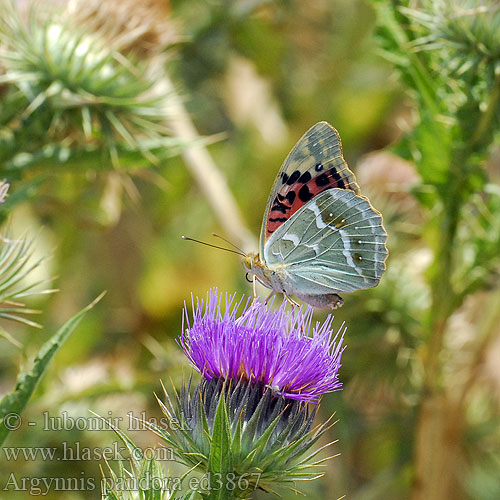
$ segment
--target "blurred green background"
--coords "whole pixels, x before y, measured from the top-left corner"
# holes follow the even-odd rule
[[[55,358],[24,412],[22,428],[10,434],[3,446],[55,448],[60,458],[63,446],[96,449],[111,445],[117,438],[108,431],[44,429],[46,415],[90,418],[89,409],[104,416],[128,418],[127,414],[161,417],[153,392],[160,392],[160,379],[178,385],[192,372],[175,341],[180,332],[182,303],[215,287],[222,291],[252,294],[237,256],[181,240],[182,234],[213,243],[212,231],[254,251],[266,202],[279,166],[295,142],[312,124],[325,119],[340,131],[345,157],[364,193],[384,216],[390,255],[380,287],[344,297],[345,306],[334,314],[339,327],[344,320],[348,328],[341,377],[345,390],[324,397],[318,420],[335,412],[340,421],[329,431],[330,453],[341,455],[328,462],[324,478],[298,487],[311,499],[336,499],[344,495],[353,500],[441,498],[495,500],[500,499],[500,295],[498,291],[500,232],[500,156],[498,123],[500,94],[499,2],[297,1],[110,0],[102,4],[96,0],[31,4],[0,1],[0,178],[11,184],[0,214],[13,235],[34,237],[34,258],[49,256],[29,279],[53,278],[57,293],[36,297],[27,304],[41,310],[39,330],[16,323],[1,324],[15,341],[0,338],[0,393],[12,391],[20,368],[28,368],[40,347],[58,327],[105,289],[108,294],[85,318]],[[101,460],[93,456],[76,461],[8,456],[1,454],[0,498],[28,498],[37,492],[5,489],[13,471],[16,477],[78,478],[88,486],[78,491],[50,491],[45,498],[77,499],[98,498]],[[130,433],[139,445],[153,446],[156,436],[146,431]],[[285,500],[296,495],[283,490]]]

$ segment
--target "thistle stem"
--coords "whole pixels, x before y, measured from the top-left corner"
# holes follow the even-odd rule
[[[495,79],[490,99],[486,108],[471,139],[470,144],[471,148],[475,148],[479,144],[480,144],[483,137],[491,127],[491,123],[498,112],[498,108],[500,100],[500,73],[496,73]]]
[[[453,271],[453,251],[458,221],[460,180],[456,178],[453,191],[446,200],[442,211],[441,237],[436,256],[437,269],[432,280],[432,304],[429,323],[429,336],[427,353],[424,363],[424,387],[418,419],[415,449],[415,477],[412,494],[412,500],[439,500],[450,497],[449,493],[454,490],[454,467],[458,454],[457,442],[463,426],[460,414],[448,399],[446,389],[442,387],[440,357],[449,318],[453,311],[454,294],[450,278]]]
[[[412,500],[440,500],[444,498],[459,499],[459,478],[456,472],[461,459],[460,443],[464,428],[465,398],[463,391],[458,398],[453,395],[450,388],[443,384],[440,357],[449,319],[457,306],[457,296],[451,280],[455,269],[454,260],[454,253],[457,231],[463,200],[462,190],[465,185],[464,173],[472,155],[481,148],[482,140],[491,125],[500,97],[500,75],[497,75],[487,108],[478,121],[475,131],[468,144],[455,148],[449,170],[450,174],[447,193],[442,195],[443,206],[440,239],[435,258],[436,268],[431,282],[432,296],[432,304],[429,320],[427,353],[424,362],[424,384],[421,404],[418,417],[415,446],[415,476],[412,493]]]

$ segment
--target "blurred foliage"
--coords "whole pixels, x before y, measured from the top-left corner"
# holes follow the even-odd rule
[[[334,448],[343,455],[331,461],[324,478],[307,485],[307,499],[337,498],[345,494],[356,500],[418,498],[423,462],[437,467],[423,478],[427,485],[438,479],[454,488],[452,499],[497,500],[500,489],[498,472],[500,449],[499,294],[500,250],[500,40],[500,7],[498,1],[321,0],[309,2],[171,0],[170,6],[161,0],[106,2],[75,0],[42,9],[0,0],[0,179],[12,184],[0,211],[2,221],[9,217],[14,239],[27,230],[45,226],[34,242],[34,261],[53,250],[54,258],[40,262],[37,272],[58,277],[59,294],[28,298],[27,307],[42,310],[39,321],[50,333],[104,289],[108,292],[100,307],[89,313],[53,361],[24,413],[22,431],[10,433],[5,446],[54,448],[59,458],[66,448],[102,449],[114,441],[111,433],[74,428],[46,428],[47,415],[89,419],[89,408],[104,416],[122,418],[123,428],[130,427],[129,415],[162,418],[152,392],[160,390],[159,379],[171,378],[178,387],[189,368],[174,340],[180,332],[182,302],[211,288],[251,293],[237,258],[180,240],[182,233],[205,240],[220,228],[209,202],[203,198],[178,154],[187,144],[168,127],[169,92],[161,83],[170,75],[201,134],[225,133],[225,139],[208,147],[256,236],[269,191],[281,162],[300,135],[316,121],[329,120],[341,133],[345,155],[361,187],[384,216],[390,250],[387,272],[378,288],[348,296],[336,319],[347,321],[348,334],[341,375],[345,390],[324,398],[321,419],[335,410],[341,421],[330,431],[329,440],[340,439]],[[95,498],[101,478],[96,459],[62,460],[2,458],[2,468],[22,477],[83,478],[96,490],[56,492],[63,499]],[[19,366],[36,354],[50,334],[12,323],[8,332],[22,348],[0,338],[1,394],[12,391]],[[158,439],[148,431],[131,431],[137,447],[153,446]],[[438,437],[431,447],[425,439],[434,424]],[[430,420],[424,410],[431,401],[438,410]],[[8,492],[9,498],[28,498],[30,491]],[[173,476],[185,472],[168,462]],[[443,443],[441,428],[450,430]],[[367,153],[385,147],[389,152]]]
[[[0,112],[0,150],[1,174],[11,181],[24,180],[24,193],[18,191],[5,210],[13,205],[33,196],[33,192],[26,192],[27,187],[38,188],[64,167],[80,175],[120,169],[135,169],[157,163],[162,159],[178,153],[181,142],[170,135],[164,120],[169,96],[157,83],[161,73],[154,61],[154,56],[144,59],[137,53],[122,53],[123,38],[109,33],[101,26],[93,26],[97,31],[89,31],[75,16],[64,18],[56,8],[30,7],[27,13],[22,13],[11,0],[2,0],[2,15],[0,19],[0,42],[2,105]],[[116,184],[116,172],[106,176],[108,195]],[[121,183],[132,189],[121,174]]]

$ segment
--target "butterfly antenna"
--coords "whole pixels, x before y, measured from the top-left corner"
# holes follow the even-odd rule
[[[247,255],[238,249],[240,251],[235,251],[235,250],[215,245],[205,242],[192,238],[184,236],[181,236],[183,240],[196,242],[206,246],[219,249],[233,253],[234,253],[243,257]]]
[[[236,249],[244,255],[246,255],[244,251],[233,243],[225,238],[216,233],[212,233],[212,236],[216,237],[221,239]]]

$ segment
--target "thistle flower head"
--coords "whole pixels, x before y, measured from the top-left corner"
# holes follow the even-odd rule
[[[183,333],[180,338],[180,344],[194,368],[208,380],[220,378],[224,380],[247,381],[267,387],[286,398],[313,403],[317,403],[322,394],[341,389],[338,374],[342,352],[342,337],[333,333],[332,326],[333,317],[329,316],[322,324],[316,323],[310,335],[313,308],[287,310],[285,300],[277,310],[272,310],[260,301],[247,300],[242,312],[238,314],[244,299],[236,303],[235,296],[226,296],[224,312],[222,309],[222,301],[215,291],[207,295],[206,302],[198,300],[193,306],[193,320],[189,320],[187,307],[184,311]]]

